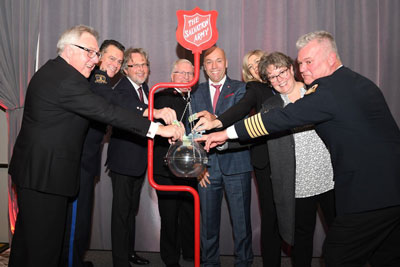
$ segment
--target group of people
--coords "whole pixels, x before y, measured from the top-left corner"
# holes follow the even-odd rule
[[[372,82],[342,65],[332,34],[323,31],[313,32],[300,37],[297,43],[299,71],[304,81],[296,80],[295,62],[284,53],[253,50],[244,56],[242,69],[244,82],[227,77],[228,60],[222,48],[214,46],[204,51],[203,66],[208,80],[195,88],[169,88],[155,95],[154,123],[147,119],[149,60],[147,53],[142,48],[127,48],[115,40],[107,40],[98,48],[96,31],[89,27],[78,25],[64,32],[57,44],[59,57],[47,62],[33,77],[28,87],[21,130],[15,145],[9,171],[16,186],[19,209],[11,250],[9,266],[94,266],[82,260],[88,247],[93,201],[94,177],[99,175],[101,145],[108,125],[112,126],[107,162],[112,183],[113,195],[111,227],[113,267],[126,267],[132,264],[146,265],[150,262],[135,252],[135,218],[139,205],[140,193],[147,167],[147,138],[154,138],[154,176],[157,183],[167,185],[187,185],[198,189],[201,206],[201,257],[203,266],[220,266],[219,236],[222,198],[225,193],[229,209],[234,241],[235,266],[251,266],[253,260],[251,218],[251,178],[253,170],[257,182],[261,221],[261,252],[264,266],[280,266],[282,240],[292,246],[293,266],[311,266],[316,213],[319,204],[327,231],[324,252],[326,266],[363,266],[368,262],[373,266],[400,266],[400,168],[397,163],[400,158],[400,132],[379,89]],[[194,230],[193,199],[187,192],[159,192],[157,196],[161,221],[160,240],[160,255],[166,266],[179,266],[179,258],[194,261]],[[205,142],[209,163],[206,170],[196,179],[183,179],[175,177],[163,162],[171,142],[182,138],[188,118],[188,106],[197,117],[196,131],[208,131],[198,142]],[[188,83],[194,79],[194,66],[187,59],[178,59],[172,65],[171,82]],[[113,88],[110,81],[121,69],[124,76]]]

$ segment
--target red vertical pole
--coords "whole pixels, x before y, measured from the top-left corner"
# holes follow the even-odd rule
[[[175,186],[161,185],[157,184],[154,180],[153,171],[153,155],[154,139],[148,139],[148,180],[151,186],[157,190],[164,191],[186,191],[192,194],[194,199],[194,235],[194,246],[195,250],[194,252],[195,256],[194,261],[195,267],[200,267],[200,207],[199,196],[197,191],[191,187],[187,186]],[[151,88],[149,93],[148,114],[149,120],[153,121],[154,101],[154,95],[159,89],[170,88],[182,88],[191,87],[195,85],[199,79],[200,67],[200,52],[194,52],[194,76],[193,80],[189,83],[158,83]]]

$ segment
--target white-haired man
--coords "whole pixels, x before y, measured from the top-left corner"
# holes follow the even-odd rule
[[[43,65],[32,78],[27,89],[22,126],[14,148],[9,170],[13,182],[16,186],[19,211],[12,243],[9,267],[58,266],[63,240],[68,198],[76,195],[79,188],[80,156],[88,124],[88,118],[111,124],[131,131],[139,135],[153,138],[155,134],[176,139],[184,134],[183,126],[159,126],[136,114],[110,104],[102,97],[96,95],[90,90],[87,78],[99,60],[97,32],[88,26],[78,25],[64,32],[57,43],[59,56]]]

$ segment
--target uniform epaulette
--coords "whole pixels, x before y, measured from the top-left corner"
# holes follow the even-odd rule
[[[314,85],[305,92],[305,95],[307,95],[311,94],[315,92],[318,86],[318,84],[316,84]]]
[[[105,75],[99,74],[95,74],[95,79],[94,83],[101,84],[107,84],[107,80]]]

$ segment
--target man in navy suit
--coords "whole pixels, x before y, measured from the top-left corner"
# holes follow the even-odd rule
[[[108,150],[107,165],[109,169],[112,182],[113,192],[112,215],[111,223],[112,243],[113,267],[124,267],[129,266],[129,262],[140,265],[150,264],[148,260],[141,257],[135,252],[135,217],[138,211],[140,198],[140,193],[146,173],[147,165],[147,139],[139,137],[119,128],[113,128]],[[148,111],[147,107],[148,99],[148,87],[146,82],[149,74],[149,63],[147,53],[141,48],[128,48],[124,54],[124,63],[122,68],[125,75],[115,87],[115,93],[112,102],[143,116],[148,116]],[[169,108],[154,110],[155,116],[160,117],[167,125],[176,119],[176,112]]]
[[[387,105],[382,93],[374,83],[357,73],[343,66],[339,57],[335,41],[331,34],[322,31],[308,33],[300,38],[297,42],[300,71],[305,83],[311,85],[305,97],[292,104],[287,105],[284,109],[274,109],[264,113],[260,113],[236,124],[225,131],[214,134],[207,139],[206,146],[219,144],[228,138],[233,139],[237,136],[241,139],[251,138],[305,125],[314,124],[317,132],[330,151],[334,172],[337,216],[328,231],[324,249],[326,266],[364,266],[368,262],[373,266],[400,266],[400,131]]]
[[[209,185],[198,186],[201,205],[201,220],[202,225],[201,234],[202,259],[205,266],[219,266],[219,240],[221,209],[222,198],[225,190],[232,223],[234,242],[235,266],[250,266],[253,260],[251,222],[250,217],[251,185],[251,174],[252,168],[248,149],[244,149],[219,151],[215,149],[210,151],[209,156],[208,176]],[[204,110],[216,115],[221,114],[240,100],[245,95],[245,83],[235,80],[231,80],[226,74],[226,69],[228,65],[224,50],[214,45],[204,53],[204,68],[209,80],[199,85],[198,89],[192,94],[192,108],[194,113]]]

